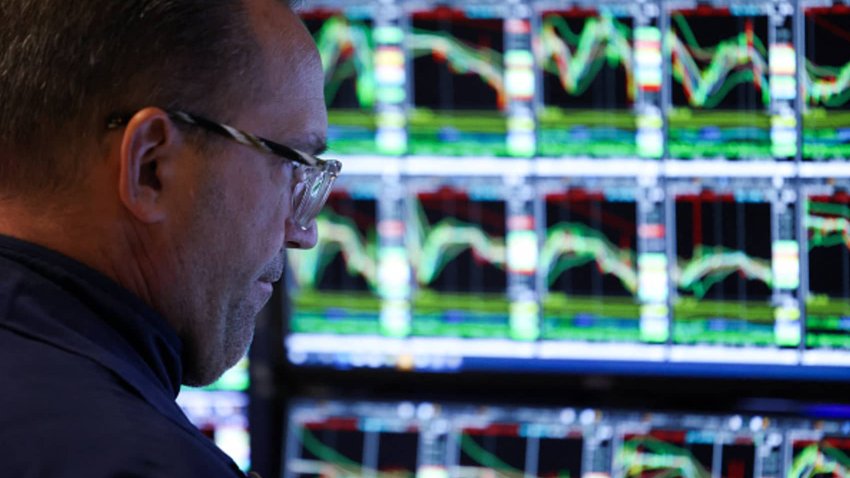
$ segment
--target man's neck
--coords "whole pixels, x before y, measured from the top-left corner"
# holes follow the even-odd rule
[[[97,207],[88,208],[84,211],[66,207],[46,205],[33,206],[21,201],[2,200],[0,204],[0,234],[9,236],[45,247],[78,261],[106,275],[150,304],[141,268],[132,254],[122,222],[105,210],[97,210]]]

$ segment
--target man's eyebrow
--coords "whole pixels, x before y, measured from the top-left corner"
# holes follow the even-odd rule
[[[306,136],[299,139],[294,139],[290,142],[286,144],[299,150],[300,151],[316,156],[320,155],[327,151],[328,148],[325,136],[318,133],[308,133]]]

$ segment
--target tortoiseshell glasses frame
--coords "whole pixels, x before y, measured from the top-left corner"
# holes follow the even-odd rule
[[[269,153],[293,162],[296,179],[293,183],[292,200],[293,213],[292,218],[296,225],[303,230],[309,230],[327,200],[334,182],[340,173],[342,166],[338,160],[325,160],[279,143],[260,137],[231,126],[213,121],[206,118],[179,110],[166,111],[170,118],[182,123],[196,126],[239,143],[256,149],[264,153]],[[134,114],[125,115],[115,114],[108,117],[107,128],[114,129],[125,126]]]

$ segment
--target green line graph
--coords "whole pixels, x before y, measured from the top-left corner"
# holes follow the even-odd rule
[[[523,478],[526,476],[524,471],[511,466],[493,453],[483,448],[469,435],[462,435],[460,445],[463,452],[467,454],[470,458],[488,469],[487,476],[491,476],[507,478]]]
[[[377,252],[378,244],[376,232],[372,229],[365,238],[352,219],[336,214],[326,208],[317,219],[318,241],[314,248],[291,253],[290,258],[297,282],[303,288],[314,289],[336,255],[342,253],[346,266],[346,271],[350,276],[362,276],[373,291],[378,289],[378,273]]]
[[[622,65],[626,71],[628,99],[634,100],[636,92],[633,72],[632,47],[630,43],[631,29],[605,10],[601,10],[599,16],[587,18],[580,33],[575,33],[563,17],[554,15],[544,17],[541,32],[541,56],[538,60],[546,72],[557,75],[564,90],[571,95],[577,96],[586,92],[601,69],[605,66],[612,68]]]
[[[761,94],[761,103],[766,107],[770,102],[770,92],[768,86],[768,53],[763,41],[754,32],[753,19],[746,20],[744,31],[733,37],[722,41],[714,46],[702,46],[685,18],[682,14],[675,13],[670,17],[678,30],[678,36],[672,28],[666,39],[667,47],[671,54],[673,78],[681,85],[690,106],[709,109],[714,108],[738,85],[752,83]],[[699,66],[707,63],[706,67]]]
[[[850,249],[850,207],[840,204],[812,201],[808,201],[807,206],[807,213],[805,219],[805,224],[809,234],[809,250],[818,247],[831,247],[840,245]]]
[[[722,281],[733,274],[740,273],[747,279],[760,281],[772,288],[773,280],[773,274],[770,260],[749,257],[745,252],[720,246],[707,246],[699,244],[694,246],[693,258],[685,260],[680,259],[673,273],[673,278],[680,289],[693,293],[698,298],[703,298],[712,286]]]
[[[496,92],[499,109],[504,109],[507,105],[502,54],[491,48],[470,45],[448,33],[432,31],[418,28],[414,28],[408,39],[408,45],[414,59],[429,55],[444,59],[453,73],[460,75],[476,74],[491,88]]]
[[[534,50],[537,56],[537,63],[545,74],[542,79],[543,103],[537,114],[539,123],[538,148],[540,154],[546,156],[587,156],[600,157],[633,156],[636,152],[635,138],[637,123],[632,107],[637,95],[634,67],[631,20],[618,19],[609,9],[601,6],[599,11],[587,16],[577,16],[569,11],[543,15],[538,45]]]
[[[711,478],[712,474],[699,461],[690,450],[671,444],[649,436],[632,437],[625,441],[617,454],[616,461],[623,468],[625,477],[639,477],[649,471],[654,472],[653,476],[657,478]]]
[[[465,251],[470,250],[478,258],[500,269],[505,270],[507,257],[505,239],[490,236],[479,226],[451,217],[445,218],[430,226],[421,202],[417,202],[415,219],[408,222],[408,233],[409,257],[415,268],[417,283],[427,285],[434,281],[448,264]]]
[[[805,159],[818,160],[843,159],[850,155],[850,143],[845,135],[850,121],[850,113],[847,108],[850,101],[850,57],[844,47],[849,39],[846,32],[850,24],[850,16],[842,9],[816,9],[805,12],[806,25],[805,30],[805,43],[796,47],[804,50],[802,85],[801,91],[806,105],[802,112],[803,126],[803,155]]]
[[[804,79],[805,83],[804,91],[806,95],[806,101],[811,105],[818,105],[832,108],[844,106],[850,99],[850,62],[840,66],[832,66],[816,65],[806,58],[806,70],[807,74]]]
[[[351,478],[369,476],[376,478],[411,478],[415,477],[415,472],[406,470],[396,470],[384,472],[367,468],[362,464],[347,457],[337,450],[321,442],[313,433],[306,429],[301,429],[298,438],[305,449],[320,460],[321,476],[343,478]]]
[[[625,289],[632,294],[636,294],[638,280],[635,268],[636,260],[634,250],[617,248],[603,233],[580,223],[559,223],[548,230],[546,239],[541,251],[540,262],[542,270],[546,271],[550,287],[565,270],[594,262],[603,274],[611,274],[617,277]]]
[[[804,224],[807,230],[809,270],[808,293],[807,301],[806,340],[807,346],[815,348],[837,348],[846,349],[849,343],[847,317],[850,316],[850,285],[846,280],[848,267],[846,259],[850,251],[850,210],[843,193],[839,192],[834,196],[811,196],[807,199],[804,220]]]
[[[324,465],[329,466],[334,471],[333,476],[344,477],[349,477],[364,476],[365,471],[362,464],[347,457],[333,448],[322,443],[313,433],[306,429],[301,429],[299,436],[299,440],[307,450],[322,461]]]
[[[357,100],[361,108],[372,108],[375,104],[375,99],[377,91],[374,70],[374,47],[371,28],[364,22],[351,20],[341,15],[335,15],[326,20],[314,36],[321,58],[326,78],[325,93],[327,105],[332,105],[343,83],[350,78],[355,78]]]
[[[845,451],[839,449],[825,444],[812,444],[804,448],[795,454],[791,468],[788,474],[788,478],[806,478],[823,475],[838,476],[842,477],[846,476],[850,476],[850,458]]]
[[[806,13],[806,36],[804,88],[805,101],[812,107],[835,108],[845,106],[850,99],[850,63],[846,54],[846,49],[837,45],[845,45],[848,38],[846,34],[849,16],[844,12],[831,12],[815,11]]]

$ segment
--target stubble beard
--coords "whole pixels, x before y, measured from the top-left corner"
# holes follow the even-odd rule
[[[184,351],[184,384],[192,386],[205,386],[213,383],[245,356],[253,338],[257,314],[244,298],[238,303],[219,312],[213,317],[202,317],[197,327],[199,331],[207,331],[193,336],[194,342]]]

